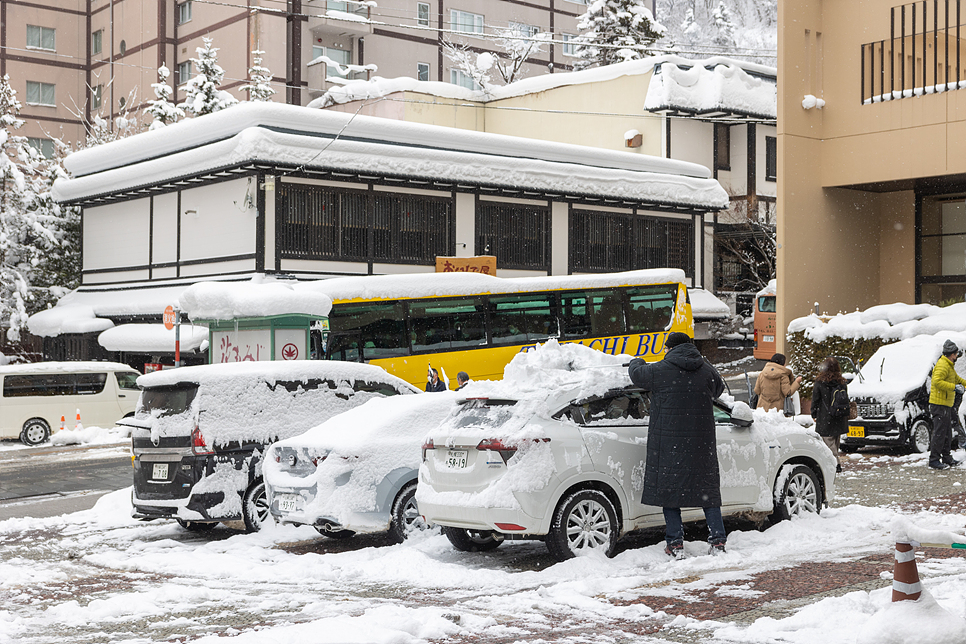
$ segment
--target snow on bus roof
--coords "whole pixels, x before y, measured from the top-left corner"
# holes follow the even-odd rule
[[[10,365],[0,366],[0,375],[46,373],[100,372],[109,371],[118,371],[137,372],[130,365],[112,362],[86,361],[78,361],[76,362],[44,362]]]
[[[756,298],[762,296],[777,296],[777,280],[772,278],[765,287],[756,293]]]

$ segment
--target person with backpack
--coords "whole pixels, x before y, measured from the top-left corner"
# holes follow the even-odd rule
[[[929,467],[938,470],[946,469],[959,463],[950,454],[951,444],[952,418],[955,395],[963,392],[966,381],[956,373],[954,365],[960,354],[958,346],[952,341],[948,339],[943,343],[942,354],[932,371],[929,404],[929,411],[932,418],[933,428],[930,443]]]
[[[839,453],[841,435],[847,433],[851,404],[848,394],[847,381],[843,378],[838,360],[833,357],[828,357],[821,363],[813,388],[811,410],[811,416],[816,422],[816,430],[836,458],[837,464],[836,473],[842,472]]]

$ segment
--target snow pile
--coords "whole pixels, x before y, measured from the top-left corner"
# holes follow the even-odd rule
[[[697,321],[708,320],[716,320],[725,319],[731,316],[730,308],[724,303],[707,290],[698,288],[689,288],[688,292],[691,304],[693,318]]]
[[[88,306],[64,304],[62,307],[59,301],[58,305],[35,314],[28,318],[28,328],[32,334],[42,337],[52,337],[67,333],[88,333],[106,330],[114,326],[111,320],[97,317],[92,307]]]
[[[163,324],[123,324],[103,331],[98,337],[98,343],[107,351],[117,351],[147,353],[173,352],[175,343],[175,327],[168,331]],[[208,342],[208,327],[180,324],[180,350],[186,352],[206,349]]]
[[[125,442],[130,438],[130,428],[116,426],[111,428],[91,427],[69,428],[52,433],[50,440],[51,444],[56,446],[71,445],[90,445],[113,444]]]
[[[777,296],[777,280],[772,278],[763,289],[756,293],[756,297],[767,296]]]
[[[361,516],[376,511],[382,490],[378,489],[386,477],[400,469],[416,472],[421,460],[421,442],[426,433],[445,419],[461,396],[455,392],[438,392],[430,394],[375,399],[332,418],[299,436],[275,443],[273,448],[290,447],[309,458],[327,457],[319,462],[315,471],[303,478],[289,473],[271,457],[265,459],[263,466],[265,480],[271,488],[285,487],[298,489],[315,488],[314,497],[308,498],[303,513],[311,522],[320,517],[328,518],[357,532],[387,530],[389,523],[388,507],[383,517]]]
[[[201,282],[188,287],[179,298],[181,307],[191,320],[225,320],[293,314],[301,314],[321,318],[327,316],[331,308],[331,299],[322,293],[297,291],[293,284],[262,280],[257,278],[249,282],[242,283],[220,282]]]
[[[892,522],[892,531],[897,543],[910,543],[916,546],[923,544],[950,546],[954,544],[966,544],[966,536],[962,530],[956,532],[945,530],[929,529],[923,528],[913,523],[906,518],[898,515]]]
[[[870,617],[857,637],[856,644],[907,644],[912,641],[918,644],[962,644],[966,638],[966,620],[942,607],[929,591],[923,590],[920,598],[915,601],[890,602],[878,610]]]
[[[943,307],[926,304],[911,305],[902,303],[893,304],[874,306],[864,311],[860,311],[823,318],[814,314],[792,320],[787,328],[789,333],[804,332],[806,338],[815,342],[822,342],[832,336],[849,339],[870,339],[878,337],[887,341],[907,339],[919,335],[930,335],[942,331],[966,332],[966,302]]]
[[[702,114],[717,112],[735,113],[771,119],[777,119],[777,83],[773,81],[750,75],[736,64],[719,64],[710,69],[696,62],[690,64],[690,69],[679,63],[664,62],[660,66],[649,84],[644,106],[647,111],[668,111]]]

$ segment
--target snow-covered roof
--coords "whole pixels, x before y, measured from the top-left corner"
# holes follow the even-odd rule
[[[255,281],[242,283],[234,282],[201,282],[188,287],[179,298],[182,309],[193,320],[225,320],[298,314],[322,318],[328,316],[332,303],[331,298],[323,293],[298,289],[296,284],[270,281],[266,282]]]
[[[131,366],[124,364],[111,362],[83,361],[75,362],[45,362],[11,365],[0,366],[0,375],[6,375],[24,373],[63,373],[86,372],[102,372],[106,370],[115,371],[135,371]]]
[[[412,78],[399,78],[389,79],[377,77],[370,80],[350,81],[343,85],[329,89],[325,94],[309,103],[309,107],[325,107],[329,105],[383,97],[400,92],[412,92],[443,98],[484,103],[491,103],[510,98],[543,92],[560,87],[605,82],[624,76],[644,75],[668,63],[680,69],[692,67],[711,68],[721,66],[729,70],[740,70],[746,76],[750,75],[774,79],[777,75],[777,68],[721,57],[692,60],[673,55],[664,55],[623,62],[574,72],[561,72],[530,77],[502,86],[489,87],[486,92],[479,90],[471,90],[449,83],[434,81],[419,81]],[[770,111],[773,119],[777,110],[777,96],[772,82],[772,104]],[[735,107],[746,104],[749,100],[738,97]],[[747,90],[756,93],[762,91],[750,84]],[[730,84],[731,90],[740,91],[741,86]],[[725,97],[730,99],[733,92],[728,92]]]
[[[103,331],[98,337],[98,343],[107,351],[116,351],[146,353],[169,353],[174,351],[175,329],[167,330],[163,324],[122,324]],[[183,324],[180,327],[180,350],[186,352],[207,350],[208,338],[208,327]]]
[[[698,288],[690,288],[688,291],[692,309],[692,316],[695,321],[723,319],[730,317],[731,313],[730,308],[723,302],[707,290]]]
[[[660,64],[649,84],[644,106],[647,111],[708,117],[721,116],[740,116],[770,119],[777,119],[777,79],[750,74],[735,62],[706,66],[697,61],[683,63],[666,61]]]
[[[903,303],[875,306],[863,311],[841,314],[825,319],[814,314],[792,320],[787,328],[789,333],[804,332],[806,338],[820,343],[831,336],[852,339],[869,339],[878,337],[888,341],[908,339],[920,335],[930,335],[943,331],[966,332],[966,302],[943,307],[926,304],[911,305]]]
[[[773,296],[777,295],[777,280],[772,278],[766,285],[763,289],[756,293],[756,297],[767,296]]]
[[[550,142],[265,102],[243,103],[225,110],[74,153],[64,163],[75,179],[58,179],[53,190],[56,200],[69,202],[117,194],[254,163],[452,183],[456,185],[485,186],[573,196],[591,196],[700,209],[726,208],[729,198],[707,168],[692,163],[597,148]]]

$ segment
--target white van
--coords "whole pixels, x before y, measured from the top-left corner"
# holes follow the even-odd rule
[[[110,427],[123,417],[133,415],[140,393],[135,380],[141,375],[128,365],[106,362],[45,362],[0,367],[0,439],[19,438],[26,445],[36,445],[47,441],[53,428],[59,428],[62,415],[67,420],[67,426],[74,427],[78,409],[83,425]]]

